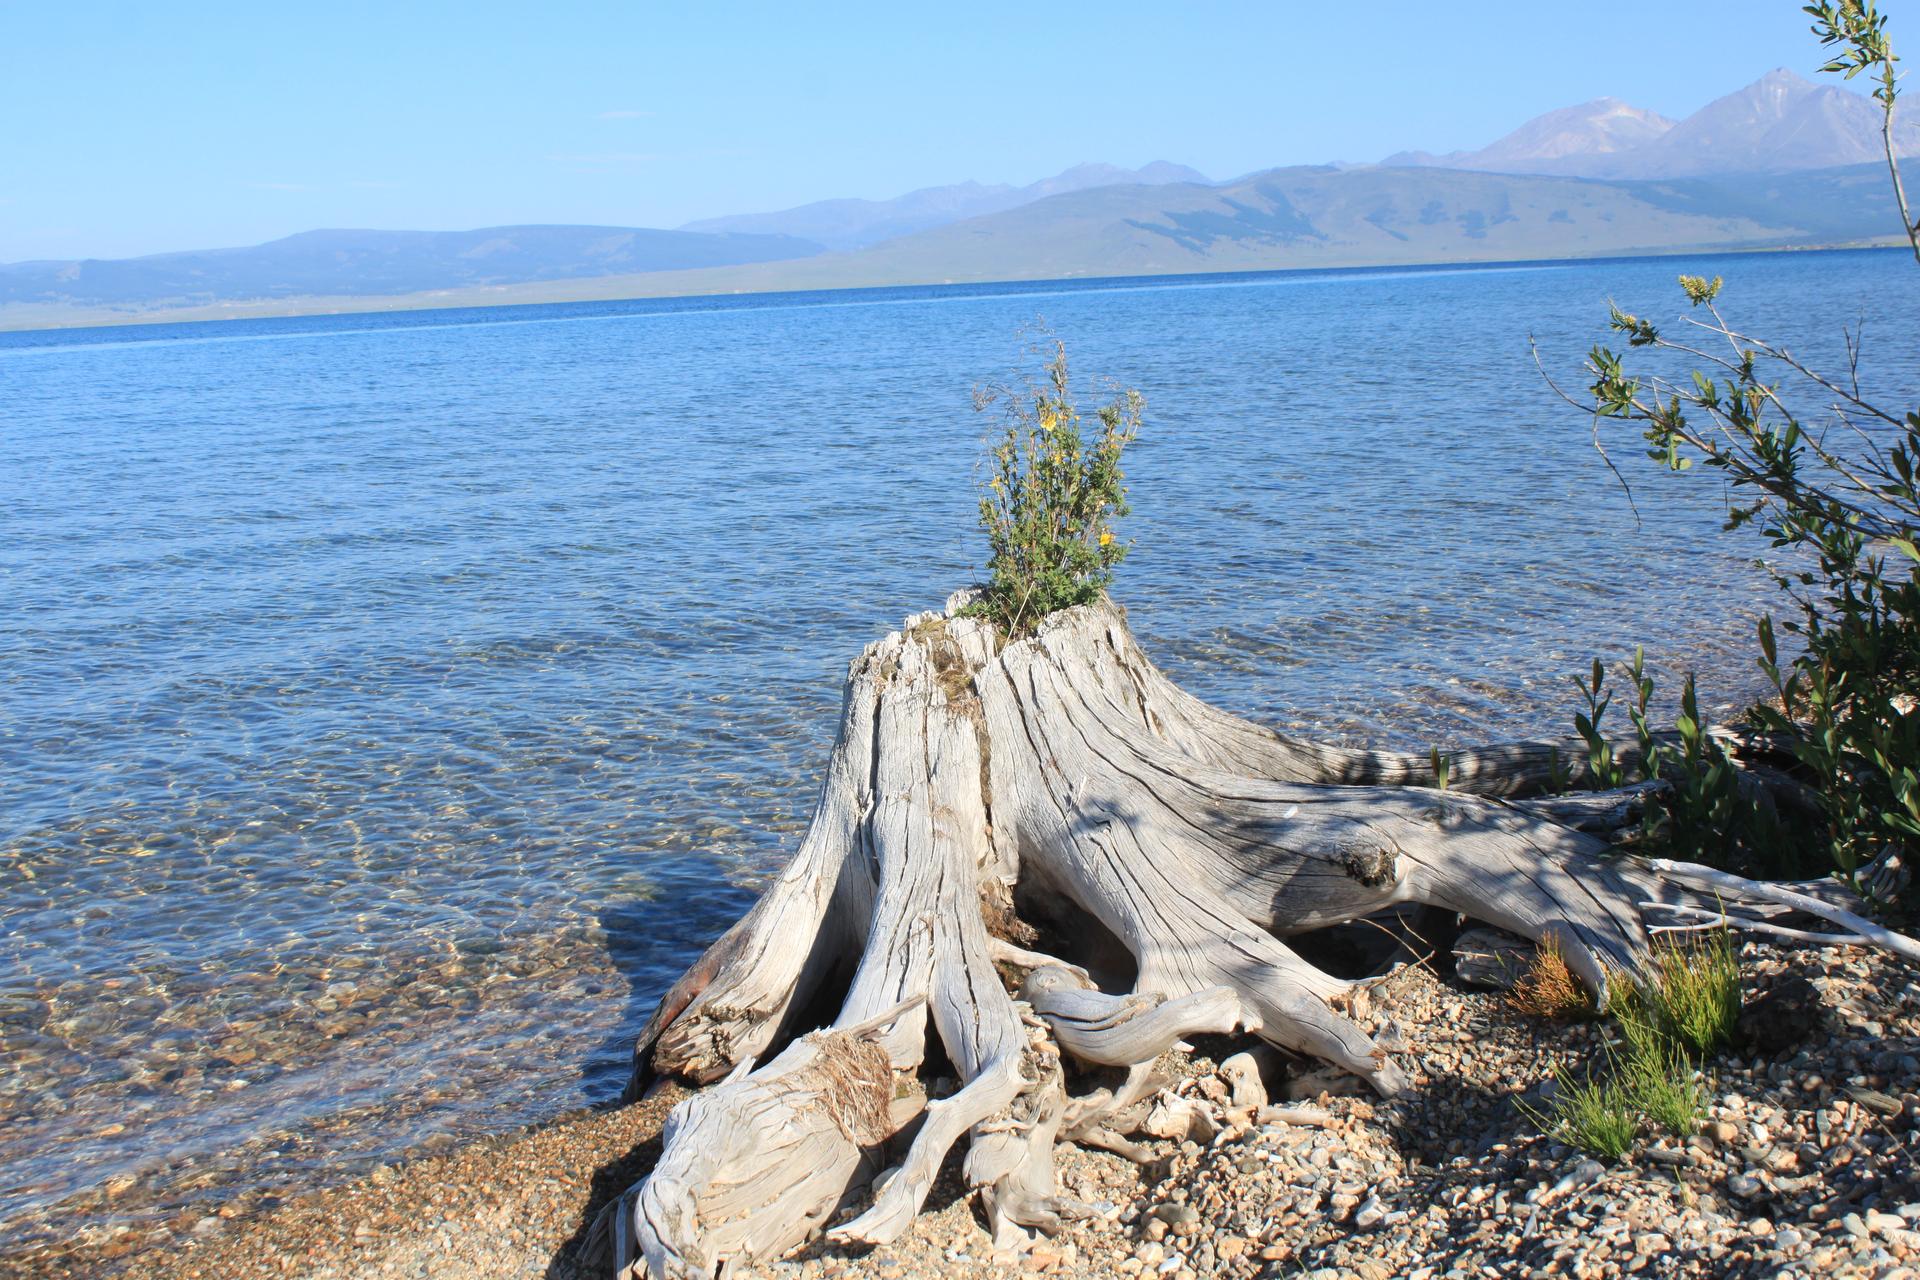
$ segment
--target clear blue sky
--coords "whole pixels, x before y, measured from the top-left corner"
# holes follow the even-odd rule
[[[883,197],[954,180],[1025,183],[1087,159],[1134,165],[1164,157],[1222,178],[1280,164],[1377,159],[1396,150],[1478,147],[1538,112],[1608,94],[1678,117],[1782,64],[1810,75],[1821,59],[1796,0],[1634,0],[1482,6],[1441,0],[1380,3],[829,4],[464,3],[92,3],[87,0],[0,0],[0,261],[128,254],[252,243],[312,227],[460,228],[531,221],[673,226],[696,217],[775,208],[837,195]],[[1892,31],[1899,45],[1906,15],[1895,2]]]

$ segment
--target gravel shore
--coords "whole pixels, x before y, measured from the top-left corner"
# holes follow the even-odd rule
[[[153,1280],[262,1280],[275,1276],[335,1280],[412,1277],[480,1280],[604,1278],[604,1269],[581,1271],[571,1261],[598,1208],[648,1171],[657,1155],[660,1125],[683,1092],[669,1086],[645,1102],[620,1110],[577,1113],[521,1134],[482,1141],[448,1154],[385,1169],[354,1183],[299,1197],[253,1216],[200,1216],[144,1236],[123,1235],[76,1242],[68,1251],[0,1258],[0,1280],[107,1280],[122,1276]]]
[[[1013,1270],[1067,1277],[1290,1276],[1431,1279],[1474,1276],[1856,1276],[1920,1280],[1920,969],[1887,957],[1835,949],[1784,954],[1749,944],[1742,965],[1750,1001],[1807,973],[1821,1007],[1776,1050],[1732,1052],[1706,1064],[1710,1098],[1704,1131],[1686,1140],[1646,1135],[1626,1159],[1604,1163],[1542,1135],[1518,1103],[1599,1054],[1606,1023],[1547,1024],[1515,1016],[1499,994],[1465,991],[1414,968],[1377,991],[1364,1018],[1388,1043],[1399,1042],[1415,1086],[1396,1100],[1310,1095],[1325,1123],[1229,1126],[1206,1144],[1159,1142],[1144,1167],[1108,1153],[1061,1149],[1062,1188],[1095,1206],[1094,1215],[1020,1256],[995,1257],[951,1164],[915,1228],[894,1245],[859,1252],[818,1245],[750,1273],[768,1280],[993,1276]],[[422,1160],[246,1218],[205,1217],[144,1237],[80,1241],[64,1254],[0,1258],[0,1276],[236,1280],[264,1277],[572,1280],[602,1272],[575,1266],[578,1246],[600,1205],[646,1171],[657,1151],[658,1126],[681,1093],[670,1089],[633,1108],[571,1116],[539,1129]],[[1244,1046],[1208,1041],[1178,1067],[1177,1093],[1220,1092],[1213,1057]],[[1289,1092],[1288,1067],[1274,1055],[1267,1075],[1276,1100]]]

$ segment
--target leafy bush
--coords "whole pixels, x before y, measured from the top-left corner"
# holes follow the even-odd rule
[[[1730,326],[1718,307],[1724,281],[1683,275],[1678,283],[1693,311],[1689,332],[1675,338],[1647,319],[1613,308],[1609,322],[1630,348],[1678,353],[1696,365],[1686,382],[1629,372],[1628,358],[1601,344],[1589,352],[1589,403],[1599,427],[1617,421],[1639,427],[1649,456],[1669,471],[1686,471],[1697,461],[1722,474],[1741,501],[1730,510],[1728,528],[1758,527],[1776,548],[1792,552],[1788,567],[1775,574],[1796,615],[1780,624],[1802,642],[1799,654],[1782,663],[1771,620],[1760,626],[1761,666],[1775,687],[1779,703],[1754,709],[1756,726],[1776,736],[1820,804],[1824,851],[1839,874],[1864,890],[1855,872],[1875,858],[1920,843],[1920,486],[1920,413],[1885,409],[1864,397],[1858,379],[1859,335],[1847,333],[1848,369],[1837,377],[1812,368],[1781,346]],[[1681,718],[1682,751],[1665,763],[1677,789],[1665,806],[1669,842],[1684,856],[1709,860],[1743,837],[1734,829],[1754,810],[1690,704]],[[1883,114],[1888,164],[1907,239],[1920,260],[1920,228],[1908,209],[1892,139],[1898,80],[1884,16],[1865,0],[1829,0],[1804,6],[1822,43],[1837,52],[1822,70],[1852,76],[1871,71]],[[1588,719],[1597,720],[1599,689],[1593,688]],[[1769,838],[1753,828],[1745,836],[1757,848]]]
[[[1633,694],[1626,708],[1633,734],[1630,762],[1617,757],[1615,741],[1604,731],[1604,717],[1613,700],[1602,662],[1594,660],[1590,677],[1573,681],[1588,705],[1574,715],[1576,731],[1587,747],[1587,780],[1600,789],[1622,786],[1630,776],[1661,779],[1667,786],[1649,795],[1637,837],[1639,843],[1680,859],[1731,868],[1788,874],[1812,874],[1789,839],[1773,806],[1742,788],[1737,765],[1700,714],[1694,676],[1686,675],[1673,731],[1657,728],[1650,710],[1656,683],[1645,668],[1644,651],[1637,649],[1633,661],[1620,670]]]
[[[1655,747],[1644,713],[1636,723],[1637,732],[1664,764],[1670,754],[1674,761],[1671,790],[1663,794],[1658,809],[1666,825],[1667,848],[1682,859],[1711,863],[1724,858],[1728,847],[1754,849],[1766,843],[1772,831],[1764,822],[1765,812],[1750,805],[1740,793],[1735,766],[1700,715],[1694,676],[1690,672],[1684,679],[1680,709],[1675,723],[1680,742],[1677,752]],[[1669,774],[1655,766],[1664,778]]]
[[[1696,371],[1691,389],[1627,375],[1619,356],[1597,347],[1589,360],[1597,413],[1642,424],[1650,454],[1675,471],[1701,458],[1751,497],[1730,513],[1729,529],[1757,522],[1774,547],[1797,553],[1776,578],[1800,615],[1780,625],[1803,642],[1800,655],[1782,663],[1771,619],[1760,626],[1761,667],[1775,687],[1779,704],[1757,706],[1751,714],[1757,726],[1778,736],[1819,797],[1825,821],[1825,845],[1835,868],[1848,877],[1871,858],[1920,838],[1920,718],[1913,696],[1920,682],[1920,512],[1914,477],[1920,461],[1920,413],[1897,419],[1804,366],[1784,349],[1739,333],[1726,324],[1714,304],[1719,285],[1688,279],[1688,292],[1713,318],[1699,325],[1732,343],[1738,358],[1723,358],[1663,337],[1650,322],[1616,311],[1613,324],[1633,346],[1653,346],[1703,356],[1718,367],[1716,377]],[[1813,437],[1773,384],[1762,380],[1783,370],[1836,397],[1839,421],[1855,434],[1848,450]],[[1681,798],[1701,801],[1691,818],[1729,828],[1736,818],[1730,775],[1682,774],[1703,784]],[[1709,750],[1678,762],[1711,772],[1722,763]]]
[[[1145,401],[1130,389],[1093,411],[1098,427],[1090,439],[1083,430],[1082,415],[1072,396],[1065,347],[1056,341],[1042,377],[1021,388],[991,387],[976,393],[976,407],[983,410],[999,404],[1007,416],[1004,433],[988,453],[989,466],[979,505],[981,523],[990,543],[989,579],[973,611],[989,617],[1012,636],[1028,633],[1050,612],[1098,599],[1130,545],[1116,539],[1109,522],[1128,511],[1120,457],[1139,429]]]
[[[1605,714],[1611,704],[1612,694],[1605,691],[1605,671],[1601,660],[1594,658],[1589,681],[1584,682],[1576,678],[1575,683],[1587,700],[1587,712],[1575,714],[1576,730],[1588,747],[1587,774],[1596,789],[1611,789],[1619,787],[1626,781],[1626,772],[1614,756],[1613,746],[1602,730]]]
[[[1803,639],[1803,651],[1783,669],[1770,620],[1761,623],[1761,667],[1776,689],[1780,704],[1756,706],[1752,714],[1756,724],[1785,738],[1822,799],[1830,855],[1836,868],[1848,878],[1888,847],[1909,846],[1920,833],[1920,716],[1916,713],[1915,694],[1920,688],[1920,572],[1910,567],[1897,572],[1880,556],[1863,559],[1866,541],[1857,531],[1835,523],[1820,546],[1818,571],[1798,575],[1799,585],[1818,585],[1818,595],[1799,597],[1802,619],[1784,625]],[[1920,448],[1920,438],[1909,432],[1909,442],[1891,456],[1908,465]],[[1913,530],[1909,524],[1902,544],[1911,547]]]

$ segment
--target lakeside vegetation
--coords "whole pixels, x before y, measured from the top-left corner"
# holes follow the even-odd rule
[[[1577,686],[1587,706],[1574,717],[1594,778],[1617,787],[1635,775],[1652,782],[1639,829],[1624,847],[1756,874],[1835,875],[1883,917],[1899,923],[1913,916],[1910,860],[1920,816],[1920,412],[1885,408],[1863,391],[1859,375],[1862,334],[1846,333],[1847,368],[1823,373],[1783,345],[1734,328],[1719,309],[1725,281],[1682,275],[1677,284],[1692,309],[1705,313],[1676,338],[1651,321],[1613,306],[1609,325],[1630,347],[1679,356],[1696,365],[1686,379],[1637,372],[1630,358],[1599,344],[1586,359],[1596,447],[1603,456],[1615,425],[1637,427],[1647,457],[1670,474],[1700,465],[1728,482],[1727,532],[1756,529],[1783,559],[1773,570],[1799,651],[1783,660],[1771,616],[1758,623],[1758,663],[1777,696],[1746,714],[1768,763],[1745,773],[1699,714],[1694,677],[1687,675],[1674,731],[1663,740],[1647,716],[1653,689],[1640,652],[1624,667],[1638,768],[1623,768],[1600,726],[1611,701],[1601,660]],[[1561,1080],[1545,1106],[1521,1108],[1541,1128],[1594,1155],[1616,1160],[1629,1152],[1646,1122],[1682,1138],[1694,1134],[1705,1116],[1708,1059],[1740,1042],[1742,995],[1738,956],[1725,907],[1677,927],[1642,975],[1623,979],[1607,1011],[1620,1034],[1582,1076]],[[1870,0],[1822,0],[1804,7],[1822,44],[1834,50],[1825,72],[1873,76],[1885,123],[1887,171],[1905,237],[1920,260],[1920,226],[1909,211],[1894,142],[1899,78],[1884,16]],[[1515,992],[1514,1007],[1536,1018],[1584,1017],[1595,1012],[1554,945],[1541,947]]]
[[[1645,455],[1666,473],[1687,473],[1697,462],[1729,483],[1726,533],[1754,528],[1786,559],[1774,571],[1800,651],[1783,660],[1771,616],[1759,621],[1757,660],[1777,698],[1749,709],[1744,742],[1707,724],[1692,674],[1686,675],[1671,728],[1654,724],[1655,685],[1640,650],[1621,668],[1632,739],[1624,751],[1606,731],[1614,697],[1601,659],[1576,686],[1586,706],[1573,717],[1584,749],[1583,788],[1606,791],[1644,780],[1638,824],[1615,837],[1619,849],[1767,877],[1836,875],[1883,916],[1900,921],[1912,912],[1902,863],[1920,829],[1920,412],[1883,409],[1860,389],[1858,333],[1847,334],[1848,369],[1824,375],[1777,343],[1736,331],[1719,310],[1724,280],[1680,275],[1679,291],[1704,316],[1680,339],[1614,305],[1608,323],[1629,345],[1699,362],[1688,379],[1634,372],[1628,357],[1597,344],[1585,360],[1597,450],[1632,494],[1607,452],[1605,431],[1623,423],[1639,429]],[[972,610],[1018,638],[1051,612],[1097,600],[1126,551],[1108,525],[1127,510],[1119,456],[1139,428],[1141,401],[1132,391],[1097,411],[1102,428],[1091,442],[1083,438],[1063,346],[1056,342],[1044,378],[980,397],[1009,411],[1005,435],[992,447],[979,512],[992,551],[988,584]],[[1562,1080],[1545,1107],[1521,1106],[1535,1123],[1597,1156],[1625,1156],[1645,1123],[1685,1138],[1705,1117],[1704,1063],[1735,1042],[1743,995],[1732,927],[1775,928],[1722,907],[1655,930],[1669,935],[1639,974],[1616,974],[1606,1012],[1620,1033],[1583,1077]],[[1876,75],[1895,202],[1914,256],[1920,260],[1920,227],[1909,214],[1894,146],[1898,78],[1883,16],[1870,4],[1828,0],[1805,7],[1823,44],[1836,49],[1827,72]],[[1511,998],[1517,1012],[1544,1018],[1594,1017],[1599,1001],[1567,964],[1556,933],[1546,935]],[[1433,784],[1448,789],[1454,761],[1434,748]],[[1572,789],[1562,764],[1553,789]]]
[[[1817,874],[1829,868],[1882,909],[1891,910],[1898,861],[1920,833],[1920,425],[1920,412],[1886,408],[1860,385],[1861,332],[1844,334],[1847,368],[1824,372],[1805,363],[1782,343],[1737,330],[1720,310],[1725,281],[1681,274],[1677,286],[1694,311],[1679,334],[1613,305],[1608,322],[1632,352],[1667,353],[1695,366],[1685,378],[1639,371],[1632,356],[1597,344],[1587,356],[1588,397],[1561,396],[1593,413],[1596,448],[1613,468],[1607,449],[1621,425],[1637,430],[1644,454],[1666,473],[1683,474],[1699,463],[1728,485],[1727,532],[1755,529],[1781,558],[1771,569],[1789,616],[1779,625],[1800,647],[1783,661],[1772,617],[1759,621],[1756,660],[1777,698],[1750,708],[1744,745],[1709,730],[1698,709],[1694,679],[1686,677],[1679,716],[1664,739],[1647,718],[1653,687],[1639,653],[1624,670],[1639,764],[1633,775],[1656,780],[1634,848],[1756,874]],[[1836,51],[1823,70],[1848,77],[1870,72],[1885,122],[1887,168],[1904,236],[1920,259],[1920,230],[1909,214],[1894,146],[1898,77],[1884,17],[1871,3],[1825,0],[1804,7],[1822,44]],[[1630,776],[1612,760],[1600,723],[1610,701],[1602,663],[1596,658],[1575,720],[1596,772],[1617,784]],[[1743,746],[1763,759],[1759,770],[1737,768],[1732,754]]]

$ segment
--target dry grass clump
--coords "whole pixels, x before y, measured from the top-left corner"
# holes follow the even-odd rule
[[[1540,939],[1531,962],[1509,995],[1511,1006],[1523,1015],[1554,1020],[1589,1018],[1597,1015],[1599,1010],[1594,998],[1581,983],[1569,967],[1557,938],[1550,934]]]

